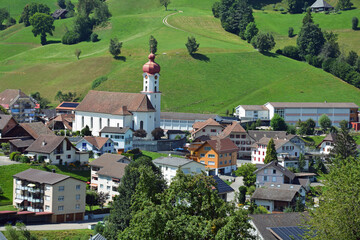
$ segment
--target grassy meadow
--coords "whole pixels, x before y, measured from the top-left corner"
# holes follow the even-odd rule
[[[132,92],[139,92],[142,88],[142,65],[147,61],[149,36],[153,35],[158,40],[158,50],[156,60],[161,66],[162,111],[194,112],[205,113],[224,113],[240,104],[262,104],[269,101],[348,101],[360,104],[360,90],[325,72],[303,63],[274,54],[263,55],[252,48],[252,46],[235,35],[225,32],[222,28],[219,20],[212,17],[211,7],[215,0],[173,0],[169,6],[169,11],[165,11],[158,0],[107,0],[113,16],[107,26],[95,29],[100,39],[99,43],[85,42],[74,45],[63,45],[60,41],[63,34],[72,27],[73,19],[56,20],[54,36],[48,36],[49,45],[41,46],[39,37],[32,36],[31,27],[25,28],[21,23],[0,32],[0,91],[9,88],[20,88],[28,94],[37,91],[57,105],[54,98],[57,91],[74,91],[83,97],[90,90],[92,81],[101,76],[107,76],[108,80],[100,85],[97,90]],[[288,27],[293,26],[296,33],[300,30],[303,15],[281,14],[269,9],[264,11],[254,10],[255,22],[262,31],[269,31],[273,33],[277,42],[275,49],[296,44],[296,38],[287,38]],[[340,44],[343,50],[354,49],[360,54],[360,31],[350,31],[352,16],[360,14],[360,10],[356,9],[335,15],[314,14],[314,20],[324,29],[339,33]],[[122,60],[115,60],[108,52],[109,39],[116,37],[123,42]],[[8,7],[13,17],[20,16],[25,0],[13,2],[0,1],[0,7]],[[188,36],[195,36],[200,45],[199,52],[192,57],[187,53],[185,45]],[[55,0],[36,0],[49,5],[52,10],[56,9]],[[177,28],[171,28],[163,24],[163,18],[172,13],[176,13],[168,18],[168,23]],[[80,60],[76,59],[74,52],[77,48],[81,50]]]

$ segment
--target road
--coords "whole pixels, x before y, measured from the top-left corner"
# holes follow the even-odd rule
[[[62,230],[81,229],[87,229],[89,224],[95,224],[99,221],[101,221],[101,219],[95,221],[95,220],[79,222],[75,223],[67,223],[51,224],[31,225],[27,225],[27,229],[30,230]],[[0,231],[4,231],[6,227],[2,226],[0,227]]]
[[[4,156],[0,156],[0,166],[5,165],[19,164],[19,162],[11,161],[8,157]]]

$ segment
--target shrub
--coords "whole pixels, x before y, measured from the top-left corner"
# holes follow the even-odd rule
[[[306,58],[306,60],[309,64],[318,68],[321,68],[322,66],[322,59],[317,56],[309,55],[308,55],[304,58]]]
[[[68,45],[70,45],[78,43],[80,41],[80,37],[79,33],[78,33],[74,31],[70,31],[66,32],[62,38],[62,43]]]
[[[92,82],[92,89],[94,89],[101,85],[101,83],[105,82],[108,78],[106,76],[102,76],[96,79]]]
[[[246,199],[246,194],[247,190],[246,186],[240,186],[239,189],[239,202],[240,204],[244,204]]]
[[[294,29],[291,27],[289,27],[288,32],[288,37],[290,37],[290,38],[294,36]]]
[[[1,147],[3,152],[6,153],[8,153],[10,149],[10,144],[8,143],[1,143]]]
[[[200,44],[197,43],[195,37],[191,36],[193,37],[188,37],[188,40],[186,44],[185,44],[189,54],[191,55],[195,53],[195,52],[199,50],[198,49]]]
[[[98,36],[98,34],[96,33],[92,33],[90,37],[91,41],[94,42],[98,42],[99,41]]]
[[[247,195],[252,195],[255,191],[256,187],[255,186],[251,186],[247,188]]]
[[[20,152],[15,151],[15,152],[10,153],[9,157],[11,161],[12,160],[15,160],[15,156],[18,155],[20,155]]]
[[[30,159],[26,156],[22,155],[21,157],[20,155],[20,162],[25,163],[30,163]]]
[[[282,56],[283,53],[281,49],[277,49],[276,52],[277,54],[281,54]]]
[[[358,26],[358,23],[359,21],[357,17],[353,17],[352,20],[352,28],[353,30],[357,30]]]
[[[299,48],[298,50],[298,47],[294,46],[287,46],[282,50],[282,54],[287,57],[297,60],[301,60]]]
[[[11,17],[7,19],[5,23],[5,26],[8,27],[12,26],[16,24],[16,20],[12,17]]]
[[[220,14],[219,15],[220,6],[221,6],[220,2],[215,2],[212,7],[213,16],[216,18],[219,18]]]
[[[21,155],[19,154],[18,154],[14,156],[14,160],[17,162],[21,160],[20,159]]]
[[[322,64],[322,69],[327,72],[330,72],[333,66],[336,61],[336,59],[330,58],[326,59]]]

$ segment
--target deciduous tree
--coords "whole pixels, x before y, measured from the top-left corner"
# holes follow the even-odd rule
[[[353,3],[349,0],[339,0],[336,6],[337,9],[343,10],[350,9],[353,5]]]
[[[235,172],[235,174],[238,176],[242,176],[243,178],[244,185],[247,187],[249,187],[255,184],[256,180],[256,174],[253,172],[257,170],[257,169],[255,165],[250,163],[248,163],[241,165]]]
[[[266,155],[264,161],[265,164],[267,164],[273,161],[277,161],[278,160],[277,158],[277,154],[275,146],[274,140],[271,138],[267,146]]]
[[[92,207],[96,205],[98,205],[99,196],[98,196],[97,192],[93,191],[87,191],[86,194],[86,204],[89,206],[90,210],[91,211],[92,211]]]
[[[198,51],[199,46],[200,44],[196,42],[196,41],[195,37],[191,36],[193,37],[188,37],[188,40],[186,44],[185,44],[189,54],[192,55],[197,51]]]
[[[113,56],[115,58],[119,55],[121,54],[122,42],[118,42],[120,41],[116,38],[112,38],[114,39],[110,39],[109,50],[109,51]]]
[[[10,14],[6,8],[0,8],[0,31],[2,28],[3,21],[4,21],[10,17]]]
[[[81,131],[81,135],[84,136],[92,136],[92,133],[88,125],[86,125]]]
[[[160,4],[165,7],[166,12],[167,10],[168,5],[172,2],[169,0],[160,0]]]
[[[275,41],[273,35],[270,33],[263,33],[259,32],[255,37],[253,37],[251,42],[254,48],[258,49],[261,52],[267,52],[273,49],[275,45]]]
[[[41,37],[41,44],[44,45],[45,45],[47,41],[46,39],[47,33],[51,35],[52,36],[55,29],[55,26],[53,25],[54,21],[54,19],[50,16],[44,13],[35,13],[30,19],[30,23],[33,27],[32,31],[35,37],[38,35],[42,36]]]
[[[287,127],[287,126],[284,120],[280,115],[276,114],[275,113],[272,119],[271,118],[270,124],[272,128],[273,131],[286,131]]]
[[[325,114],[323,114],[319,119],[319,124],[321,127],[325,132],[329,129],[331,128],[332,124],[332,123],[329,117]]]
[[[160,128],[155,128],[151,133],[155,140],[160,140],[162,136],[163,137],[164,135],[164,130]]]
[[[247,26],[244,34],[245,38],[246,39],[248,43],[250,43],[253,37],[257,35],[259,31],[255,23],[256,22],[250,22]]]
[[[301,153],[300,153],[298,161],[298,166],[301,173],[303,171],[305,166],[306,166],[306,161],[304,155]]]

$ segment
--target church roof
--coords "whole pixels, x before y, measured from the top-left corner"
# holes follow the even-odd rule
[[[311,5],[311,8],[333,8],[333,6],[332,6],[325,1],[323,0],[316,0],[316,2]]]
[[[91,90],[85,97],[75,110],[76,111],[92,112],[109,114],[116,115],[131,115],[131,112],[155,112],[155,110],[147,96],[143,94],[137,93],[107,92],[109,91],[97,91]]]

